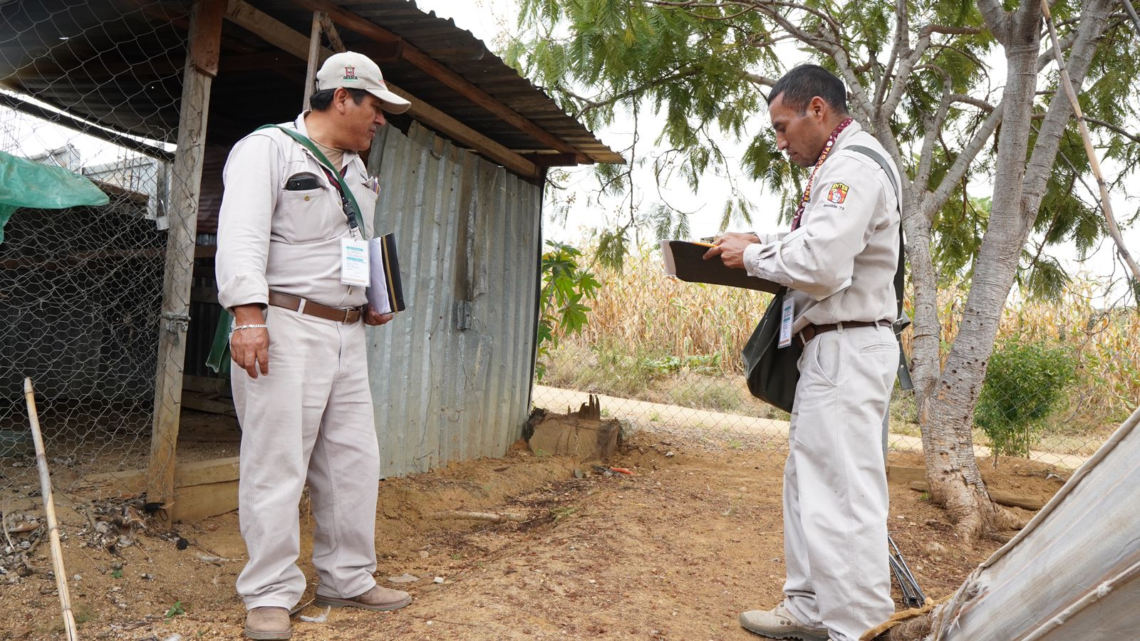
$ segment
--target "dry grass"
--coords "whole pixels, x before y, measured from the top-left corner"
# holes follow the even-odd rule
[[[551,356],[544,384],[582,389],[627,397],[751,415],[763,415],[739,382],[741,349],[766,306],[770,295],[733,288],[685,283],[665,276],[656,251],[628,259],[624,271],[597,270],[604,287],[592,303],[589,323],[581,335],[566,337]],[[1140,353],[1140,318],[1135,309],[1100,310],[1095,303],[1103,285],[1092,280],[1076,281],[1060,303],[1012,303],[1004,310],[998,339],[1044,340],[1067,347],[1077,363],[1077,382],[1070,388],[1068,398],[1043,434],[1043,440],[1056,439],[1059,450],[1085,450],[1124,419],[1140,397],[1140,367],[1135,354]],[[955,335],[967,292],[953,289],[940,295],[943,359]]]

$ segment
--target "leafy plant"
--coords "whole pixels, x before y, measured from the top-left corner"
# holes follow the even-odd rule
[[[580,333],[588,321],[587,315],[591,310],[583,302],[594,298],[601,285],[589,269],[580,266],[579,262],[583,255],[581,251],[570,245],[548,240],[546,244],[550,249],[542,255],[541,270],[543,286],[540,296],[539,323],[537,341],[538,356],[537,377],[541,380],[545,373],[543,358],[549,355],[550,350],[557,346],[561,337]]]
[[[185,610],[180,600],[175,602],[166,612],[164,616],[168,619],[181,615],[185,615]]]
[[[1031,433],[1064,400],[1066,389],[1076,376],[1073,355],[1064,347],[1051,347],[1043,341],[1022,344],[1015,337],[999,345],[991,358],[974,418],[976,424],[982,427],[991,440],[996,462],[998,454],[1015,455],[1028,455]]]

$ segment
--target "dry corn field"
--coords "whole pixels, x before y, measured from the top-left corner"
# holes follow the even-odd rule
[[[546,371],[540,385],[649,402],[609,408],[612,415],[648,426],[664,420],[652,403],[721,413],[716,425],[705,421],[704,426],[732,432],[722,415],[781,419],[787,416],[751,398],[744,385],[739,354],[769,300],[770,295],[733,288],[686,283],[664,276],[657,251],[628,258],[624,270],[593,269],[603,285],[596,299],[587,303],[591,308],[588,324],[579,335],[564,336],[545,361]],[[1064,397],[1046,423],[1034,449],[1088,456],[1132,409],[1140,395],[1140,316],[1133,307],[1101,308],[1097,303],[1103,284],[1087,279],[1076,279],[1059,302],[1011,302],[1004,310],[998,342],[1043,342],[1063,349],[1075,366],[1075,381],[1065,389]],[[954,337],[967,290],[946,290],[939,295],[944,359]],[[918,436],[910,395],[897,393],[892,409],[892,433]],[[983,445],[989,442],[979,429],[976,440]],[[902,337],[908,350],[911,330]],[[586,256],[583,264],[591,264],[592,256]]]

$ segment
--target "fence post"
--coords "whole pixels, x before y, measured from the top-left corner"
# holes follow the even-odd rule
[[[181,104],[176,156],[173,164],[168,236],[155,390],[155,409],[150,456],[147,474],[147,503],[165,508],[158,516],[167,523],[171,520],[174,493],[175,459],[182,391],[186,333],[189,321],[189,310],[202,165],[212,79],[217,73],[222,23],[227,0],[198,0],[192,8]]]

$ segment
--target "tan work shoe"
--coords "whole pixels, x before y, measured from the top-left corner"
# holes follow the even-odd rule
[[[740,624],[747,630],[762,636],[777,639],[797,639],[803,641],[826,641],[829,637],[829,630],[825,627],[815,627],[804,624],[788,611],[783,601],[775,608],[767,611],[757,610],[744,612],[740,616]]]
[[[244,634],[247,638],[260,641],[271,640],[283,640],[291,638],[291,627],[288,609],[281,607],[257,607],[248,611],[244,630]]]
[[[367,592],[349,599],[319,595],[315,597],[314,604],[321,607],[353,607],[375,611],[389,611],[398,609],[409,605],[412,600],[411,596],[406,592],[384,588],[378,585]]]

